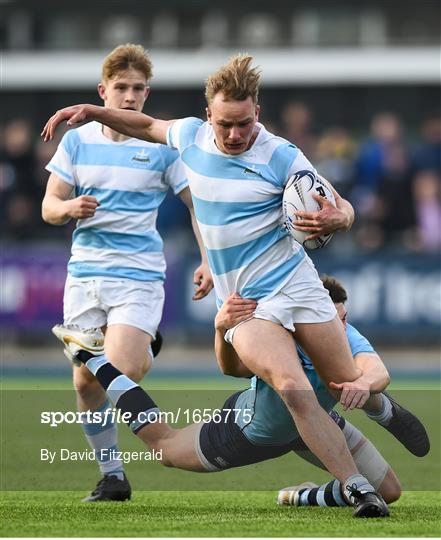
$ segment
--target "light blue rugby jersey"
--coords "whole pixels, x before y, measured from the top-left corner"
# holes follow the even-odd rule
[[[110,278],[127,278],[142,281],[164,280],[166,266],[163,251],[163,242],[156,228],[157,211],[170,186],[176,194],[189,185],[178,152],[163,145],[141,141],[133,138],[120,142],[113,142],[102,134],[102,125],[94,121],[81,127],[68,131],[64,136],[55,154],[46,169],[74,187],[75,196],[86,195],[95,196],[101,204],[92,218],[78,220],[73,236],[71,257],[68,266],[69,275],[80,278],[103,276]]]
[[[177,148],[183,161],[192,194],[195,212],[209,261],[219,305],[233,292],[238,292],[244,297],[261,300],[277,292],[288,280],[300,262],[307,256],[300,244],[294,242],[283,227],[282,210],[282,198],[285,185],[292,175],[301,170],[315,170],[299,149],[287,141],[268,132],[262,124],[257,124],[260,130],[255,142],[249,150],[236,157],[222,153],[215,144],[213,129],[208,123],[196,118],[185,118],[172,123],[167,136],[169,146]]]
[[[251,422],[248,415],[237,413],[237,422],[243,433],[252,443],[262,445],[281,445],[290,443],[299,437],[298,431],[290,414],[284,403],[276,392],[260,378],[253,377],[250,388],[239,395],[234,408],[242,410],[248,410],[252,417]],[[335,406],[336,401],[323,384],[305,353],[301,350],[301,357],[302,365],[320,404],[328,412]],[[368,340],[350,325],[346,325],[346,332],[353,357],[362,352],[371,353],[375,352]]]

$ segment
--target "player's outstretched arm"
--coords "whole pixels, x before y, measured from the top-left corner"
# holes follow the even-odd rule
[[[295,223],[295,228],[301,231],[312,233],[304,240],[310,240],[321,236],[339,231],[349,231],[353,224],[355,215],[353,207],[347,200],[340,196],[333,186],[324,178],[320,177],[323,181],[327,183],[334,195],[335,199],[335,206],[324,197],[317,194],[312,195],[320,205],[320,210],[316,212],[295,211],[295,213],[298,218]]]
[[[381,392],[387,387],[390,382],[389,374],[384,364],[379,356],[375,353],[366,353],[358,353],[354,358],[356,366],[362,370],[362,375],[354,381],[341,383],[339,384],[332,382],[329,385],[331,389],[341,391],[340,402],[345,410],[363,407],[371,394]]]
[[[257,302],[251,299],[245,299],[236,293],[232,293],[226,300],[217,314],[215,320],[215,349],[216,359],[220,369],[224,374],[238,377],[249,377],[254,374],[244,365],[235,351],[231,344],[227,343],[224,338],[227,331],[241,322],[243,322],[251,317],[257,306]]]
[[[58,125],[65,121],[70,126],[85,122],[96,121],[101,123],[122,134],[139,139],[166,144],[166,136],[168,127],[174,121],[163,121],[144,114],[140,112],[99,106],[87,104],[81,104],[64,108],[56,112],[48,121],[44,127],[41,136],[45,142],[52,139]]]

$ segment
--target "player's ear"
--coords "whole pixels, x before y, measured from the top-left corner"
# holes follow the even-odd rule
[[[101,99],[104,100],[105,100],[106,96],[105,91],[106,93],[106,90],[104,85],[101,81],[97,86],[98,93]]]
[[[212,114],[210,109],[207,105],[206,110],[207,120],[209,123],[210,124],[212,123],[211,118],[212,120]]]
[[[258,121],[260,110],[260,105],[257,104],[255,109],[255,113],[256,121]]]
[[[146,86],[144,93],[144,99],[147,99],[149,95],[151,90],[150,86]]]

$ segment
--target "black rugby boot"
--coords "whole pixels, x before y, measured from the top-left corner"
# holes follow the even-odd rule
[[[383,391],[383,395],[391,402],[392,408],[392,417],[388,425],[380,424],[396,438],[409,452],[418,457],[423,457],[430,451],[430,443],[428,435],[424,426],[420,420],[412,413],[398,403],[387,393]]]
[[[349,492],[349,498],[354,507],[354,511],[353,516],[360,518],[376,518],[389,516],[389,511],[387,505],[380,494],[373,492],[360,492],[355,484],[345,487]]]
[[[130,500],[131,496],[131,487],[124,473],[124,480],[120,480],[114,475],[109,474],[102,477],[97,484],[96,488],[92,492],[91,494],[83,499],[83,502],[93,502],[116,501],[121,501]]]

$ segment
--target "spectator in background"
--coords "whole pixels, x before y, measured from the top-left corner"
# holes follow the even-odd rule
[[[412,164],[414,171],[431,170],[441,172],[441,118],[438,116],[432,116],[425,120],[422,125],[420,130],[422,142],[418,144],[413,154]]]
[[[354,163],[357,146],[355,141],[351,137],[346,129],[336,126],[325,131],[318,140],[315,159],[315,164],[320,173],[326,178],[330,178],[337,189],[345,198],[353,182],[354,178]]]
[[[282,127],[282,131],[280,135],[300,148],[308,159],[314,160],[316,147],[316,139],[312,131],[312,114],[310,109],[305,103],[299,102],[288,102],[282,109],[281,115]]]
[[[441,246],[441,199],[440,176],[435,170],[421,170],[415,177],[413,183],[413,191],[416,219],[416,224],[417,248],[429,252],[440,252]]]
[[[35,237],[38,233],[38,224],[40,220],[37,203],[40,197],[40,193],[36,184],[34,175],[35,169],[34,141],[35,135],[28,120],[23,119],[16,119],[7,124],[3,131],[2,143],[0,147],[0,165],[2,180],[0,185],[1,201],[0,205],[2,230],[6,237],[23,240]]]
[[[434,223],[436,197],[430,197],[432,204],[428,203],[427,192],[440,192],[441,174],[441,118],[436,114],[427,117],[422,123],[418,137],[411,152],[402,140],[400,121],[391,113],[382,113],[372,117],[371,138],[363,142],[357,157],[357,143],[343,126],[335,126],[326,130],[316,139],[311,128],[313,117],[310,108],[303,103],[294,101],[286,103],[282,111],[283,134],[297,145],[308,147],[307,151],[323,175],[332,179],[342,195],[349,197],[356,208],[358,218],[355,224],[358,246],[368,250],[380,249],[393,239],[395,247],[419,251],[435,249],[436,241],[427,231],[429,222]],[[65,241],[70,235],[70,229],[51,227],[41,222],[38,208],[46,180],[43,166],[54,152],[59,141],[44,144],[37,139],[29,120],[16,118],[0,129],[0,222],[4,237],[12,240],[47,239]],[[179,244],[193,242],[186,209],[176,197],[167,197],[158,218],[158,229]],[[169,119],[174,115],[166,110],[157,115]],[[432,210],[423,214],[422,208],[431,206]],[[398,196],[401,205],[392,204]]]
[[[409,151],[403,139],[401,124],[398,118],[390,113],[380,113],[374,116],[371,126],[371,138],[362,144],[356,165],[356,182],[352,192],[351,201],[354,205],[358,216],[358,234],[360,243],[364,248],[373,249],[381,247],[383,243],[388,243],[400,236],[403,231],[414,225],[411,185],[410,178],[410,162]],[[400,205],[394,204],[398,196],[400,201]]]
[[[407,247],[420,251],[439,252],[441,248],[441,118],[435,115],[426,119],[422,124],[420,131],[421,139],[416,146],[412,155],[412,168],[413,172],[412,187],[413,200],[416,225],[413,241]]]

